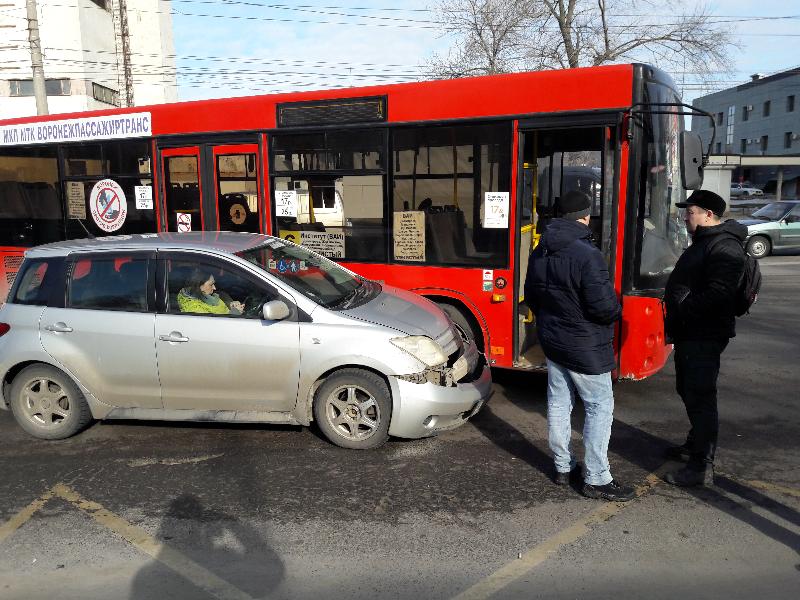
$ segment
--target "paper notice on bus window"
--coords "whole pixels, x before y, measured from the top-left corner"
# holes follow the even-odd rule
[[[319,232],[303,231],[298,233],[300,233],[301,239],[300,243],[307,248],[328,258],[345,258],[345,238],[344,233],[332,232]]]
[[[67,198],[68,218],[86,219],[86,200],[85,196],[84,183],[79,181],[66,181]]]
[[[399,211],[394,213],[393,221],[394,229],[394,257],[397,260],[425,262],[425,211]]]
[[[275,192],[276,206],[276,216],[281,217],[297,217],[297,204],[298,206],[297,194],[295,190],[278,190]]]
[[[504,229],[508,228],[509,216],[509,192],[485,192],[485,203],[483,215],[484,220],[483,225],[484,228],[497,228]]]
[[[136,208],[140,210],[143,209],[153,209],[153,205],[152,186],[145,185],[143,186],[134,186],[135,188]]]

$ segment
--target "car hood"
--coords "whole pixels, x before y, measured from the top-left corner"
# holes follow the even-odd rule
[[[436,339],[452,329],[450,320],[434,303],[414,293],[387,285],[382,285],[382,290],[375,298],[364,304],[341,312],[347,316],[368,322],[390,327],[409,335],[425,335]]]
[[[748,227],[765,224],[766,223],[770,223],[771,221],[760,219],[756,219],[750,218],[752,219],[739,219],[737,220],[739,223]]]

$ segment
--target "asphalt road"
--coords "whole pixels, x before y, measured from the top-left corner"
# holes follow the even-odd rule
[[[679,466],[661,459],[662,448],[685,435],[686,419],[673,387],[673,365],[646,381],[618,384],[610,457],[615,477],[639,487],[642,496],[624,505],[585,499],[573,487],[558,488],[549,481],[551,463],[546,444],[545,377],[495,371],[496,397],[466,426],[436,439],[391,442],[374,452],[353,452],[332,447],[310,428],[112,422],[96,424],[73,439],[56,442],[35,441],[18,430],[9,413],[0,413],[0,592],[2,600],[58,599],[365,598],[427,599],[468,598],[795,598],[800,587],[800,403],[798,367],[800,256],[785,255],[763,259],[764,288],[752,315],[739,320],[739,334],[724,353],[720,385],[721,430],[716,487],[686,492],[659,481],[665,470]],[[576,440],[582,423],[575,421]]]

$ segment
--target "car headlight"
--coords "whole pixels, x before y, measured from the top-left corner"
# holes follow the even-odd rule
[[[407,336],[409,337],[395,338],[390,340],[392,344],[407,352],[422,362],[429,367],[434,367],[446,362],[448,358],[439,344],[432,339],[426,336]]]

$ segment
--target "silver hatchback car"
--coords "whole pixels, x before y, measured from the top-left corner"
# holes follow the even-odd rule
[[[38,438],[57,439],[73,435],[93,419],[132,419],[309,424],[313,419],[331,442],[347,448],[374,449],[390,437],[420,438],[458,427],[478,411],[491,393],[491,375],[483,355],[434,303],[412,293],[366,280],[317,254],[279,238],[245,233],[198,232],[185,234],[146,234],[61,242],[30,249],[0,312],[0,408],[10,408],[21,427]]]

